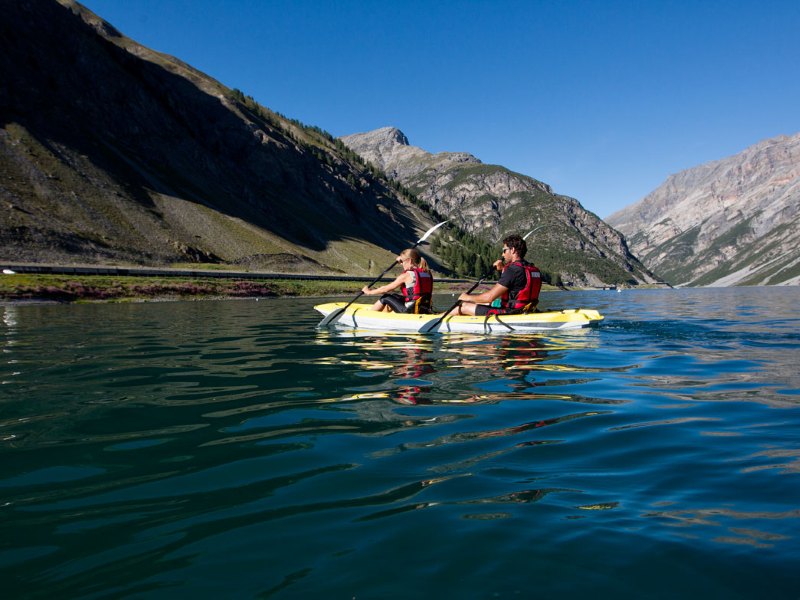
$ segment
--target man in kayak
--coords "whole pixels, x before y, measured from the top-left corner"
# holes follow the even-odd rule
[[[502,260],[495,263],[495,267],[503,267],[499,281],[489,290],[480,294],[461,294],[458,306],[451,311],[450,315],[476,315],[517,314],[531,312],[536,308],[541,287],[541,274],[538,268],[524,260],[527,250],[526,240],[516,234],[503,239]],[[495,299],[500,299],[500,307],[489,306]]]
[[[403,250],[395,261],[403,267],[403,271],[393,282],[374,289],[364,286],[361,291],[365,295],[381,295],[380,299],[374,303],[371,310],[380,311],[391,311],[401,313],[408,313],[427,314],[431,312],[431,304],[433,284],[433,278],[426,260],[413,248]],[[388,293],[400,288],[402,295],[397,293]]]

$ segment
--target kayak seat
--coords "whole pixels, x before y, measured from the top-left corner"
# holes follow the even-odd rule
[[[431,307],[430,299],[428,298],[420,297],[415,301],[413,306],[413,310],[407,310],[408,313],[419,314],[432,314]]]

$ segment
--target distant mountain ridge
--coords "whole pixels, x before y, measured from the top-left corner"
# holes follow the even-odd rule
[[[731,157],[701,165],[670,176],[662,185],[640,201],[613,214],[605,220],[625,234],[633,251],[648,267],[674,284],[714,286],[800,284],[800,132],[790,136],[780,136],[760,142]]]
[[[656,277],[646,269],[628,249],[625,240],[619,233],[581,206],[577,200],[554,193],[548,184],[497,165],[487,165],[467,152],[446,152],[434,154],[410,145],[406,136],[397,128],[385,127],[373,131],[344,136],[340,139],[355,152],[404,185],[438,212],[453,219],[466,230],[496,242],[509,233],[538,229],[529,242],[531,257],[539,266],[553,272],[560,272],[564,281],[582,285],[601,285],[611,283],[639,284],[656,282]]]

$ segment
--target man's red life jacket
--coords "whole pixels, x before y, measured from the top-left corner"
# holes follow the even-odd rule
[[[516,310],[525,309],[531,305],[535,306],[538,302],[538,298],[542,283],[541,278],[541,274],[538,268],[524,261],[516,261],[509,264],[506,268],[510,268],[515,266],[524,270],[526,278],[526,284],[521,290],[509,290],[502,298],[502,308],[509,310]]]

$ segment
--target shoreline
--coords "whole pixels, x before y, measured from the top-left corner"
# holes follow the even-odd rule
[[[265,299],[287,297],[351,297],[359,293],[363,283],[350,280],[324,280],[234,278],[228,279],[197,277],[154,277],[127,275],[60,275],[16,273],[0,275],[0,305],[41,304],[110,303],[129,303],[243,299]],[[449,294],[464,291],[469,288],[469,282],[438,282],[437,293]],[[490,286],[491,281],[481,287]]]

